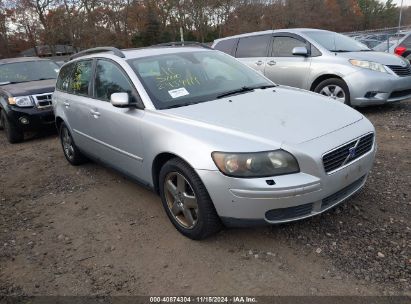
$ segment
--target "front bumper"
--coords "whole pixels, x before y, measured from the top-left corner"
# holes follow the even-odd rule
[[[7,112],[7,116],[12,122],[15,125],[23,130],[28,130],[37,129],[44,126],[52,125],[55,121],[53,109],[52,107],[42,108],[35,108],[37,107],[29,108],[21,108],[14,106],[10,106]]]
[[[322,153],[330,150],[341,144],[341,140],[348,142],[354,138],[361,136],[372,130],[364,130],[358,123],[310,142],[303,144],[302,150],[313,156],[313,160],[304,162],[304,157],[298,157],[301,169],[300,173],[268,178],[244,179],[227,177],[218,171],[196,170],[204,183],[214,203],[217,212],[227,226],[245,226],[265,224],[275,224],[293,221],[317,215],[337,205],[362,188],[372,167],[376,151],[375,140],[371,150],[350,164],[329,174],[325,172],[321,159]],[[273,179],[276,185],[269,186],[267,181]],[[296,155],[290,148],[284,148]],[[317,148],[322,147],[322,152]]]
[[[344,79],[348,86],[350,91],[351,103],[354,106],[362,106],[377,105],[411,99],[411,76],[405,77],[401,77],[394,74],[390,74],[365,70],[361,70],[354,73],[347,75]]]

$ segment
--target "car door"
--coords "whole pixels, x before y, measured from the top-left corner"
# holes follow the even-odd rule
[[[142,175],[143,149],[143,145],[141,137],[141,121],[144,116],[144,111],[135,107],[123,108],[114,107],[110,102],[111,93],[128,93],[132,102],[139,98],[137,91],[125,72],[117,63],[108,59],[97,59],[95,66],[95,70],[93,86],[93,98],[89,103],[89,115],[90,127],[89,134],[94,142],[96,149],[94,153],[100,160],[130,176],[139,179]]]
[[[265,34],[267,35],[256,35],[239,38],[238,45],[236,51],[236,58],[247,65],[256,70],[262,73],[264,73],[269,47],[271,40],[271,35]]]
[[[77,146],[86,153],[91,154],[94,150],[94,143],[90,137],[90,128],[91,128],[89,116],[90,116],[89,112],[90,110],[89,105],[92,101],[91,94],[91,84],[93,69],[93,59],[87,59],[85,60],[80,60],[75,62],[68,81],[67,88],[67,93],[61,96],[63,102],[65,107],[65,111],[68,125],[71,130],[74,141]]]
[[[306,47],[309,52],[310,48],[309,43],[304,40],[303,38],[296,35],[291,36],[285,35],[275,35],[273,40],[271,54],[265,65],[265,76],[274,82],[278,84],[307,89],[307,85],[309,77],[311,61],[311,56],[301,56],[293,55],[293,49],[296,47]]]

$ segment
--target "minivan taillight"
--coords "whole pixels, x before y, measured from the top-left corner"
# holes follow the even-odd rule
[[[407,50],[407,48],[405,46],[399,45],[401,46],[396,47],[394,53],[400,56],[402,56]]]

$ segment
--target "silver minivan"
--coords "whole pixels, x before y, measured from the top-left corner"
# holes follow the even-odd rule
[[[352,106],[366,106],[399,101],[411,98],[411,67],[409,62],[403,58],[395,55],[372,51],[365,45],[349,37],[334,32],[312,29],[289,29],[285,30],[274,30],[244,34],[216,40],[212,47],[229,54],[256,70],[262,73],[275,83],[317,92]]]

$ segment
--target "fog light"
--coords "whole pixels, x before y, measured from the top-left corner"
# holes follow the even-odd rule
[[[368,92],[365,94],[365,98],[373,98],[380,92],[370,91],[372,92]]]
[[[26,117],[22,117],[19,119],[20,123],[25,125],[29,124],[29,121]]]

